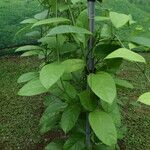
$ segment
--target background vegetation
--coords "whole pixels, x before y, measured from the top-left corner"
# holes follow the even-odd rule
[[[19,43],[23,43],[25,41],[30,40],[26,37],[27,38],[20,36],[22,37],[17,38],[14,37],[17,32],[21,27],[20,23],[23,19],[28,18],[29,18],[41,10],[40,6],[37,0],[1,0],[0,3],[0,48],[5,47],[6,47],[9,45],[16,44],[16,41],[19,45]]]

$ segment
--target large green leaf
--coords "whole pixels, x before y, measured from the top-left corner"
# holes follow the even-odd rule
[[[89,111],[93,111],[96,107],[96,102],[93,95],[92,97],[91,95],[88,91],[84,91],[80,93],[79,96],[81,104],[85,109]]]
[[[57,43],[59,40],[59,44],[60,46],[63,45],[66,40],[66,37],[63,35],[58,35],[56,39],[56,36],[52,37],[44,37],[38,40],[38,42],[40,42],[45,45],[46,44],[47,44],[49,48],[56,48],[56,47],[58,43]]]
[[[114,100],[116,96],[116,88],[115,83],[111,75],[105,72],[100,72],[96,74],[90,74],[88,77],[88,83],[92,91],[100,98],[104,101],[109,103],[111,104]]]
[[[111,146],[117,144],[117,133],[114,122],[113,121],[111,117],[106,113],[102,111],[98,110],[95,111],[90,113],[89,116],[89,121],[92,128],[94,132],[99,139],[100,140],[105,144],[109,146]]]
[[[57,143],[52,142],[50,143],[46,146],[44,150],[62,150],[62,145]]]
[[[145,37],[133,37],[129,39],[131,41],[137,44],[142,45],[148,47],[150,47],[150,39]]]
[[[24,51],[37,50],[43,50],[43,48],[39,46],[31,45],[25,45],[27,46],[18,47],[20,48],[16,49],[16,52]]]
[[[72,33],[83,34],[87,34],[91,35],[92,33],[85,29],[80,27],[69,25],[62,25],[55,27],[51,29],[47,35],[48,36],[50,36],[58,34],[63,34]]]
[[[21,56],[21,57],[25,57],[34,56],[40,54],[42,54],[41,51],[35,50],[31,51],[24,52]],[[43,53],[43,55],[44,55],[44,54]]]
[[[145,93],[139,97],[138,101],[142,103],[150,106],[150,92],[146,92],[148,93]]]
[[[76,45],[73,43],[71,43],[67,42],[63,44],[61,48],[60,54],[63,54],[72,53],[78,50],[77,47],[78,49],[77,45]]]
[[[84,139],[82,135],[73,135],[75,136],[71,136],[65,143],[63,147],[63,150],[84,150],[85,146],[85,144]]]
[[[133,89],[134,88],[132,84],[129,82],[128,81],[116,78],[114,79],[116,84],[122,87]]]
[[[121,115],[119,107],[116,101],[112,102],[114,103],[112,104],[111,105],[103,101],[101,101],[102,109],[103,107],[104,111],[108,113],[112,118],[112,119],[117,127],[120,127],[121,125]]]
[[[116,50],[108,55],[105,59],[120,58],[122,58],[126,60],[138,62],[146,63],[145,59],[140,55],[134,52],[132,52],[132,51],[125,48],[120,48]]]
[[[46,18],[48,14],[48,10],[45,10],[39,13],[34,16],[35,19],[41,20]]]
[[[80,113],[80,107],[79,106],[74,104],[75,105],[70,106],[63,112],[61,120],[61,127],[65,133],[66,133],[72,129],[75,125],[75,123],[76,123]]]
[[[31,80],[37,78],[39,74],[36,72],[30,72],[23,74],[18,78],[17,82],[20,83],[26,82]]]
[[[71,0],[71,1],[74,5],[76,3],[81,1],[79,0]]]
[[[51,18],[47,19],[41,20],[33,24],[32,28],[37,26],[46,25],[56,24],[65,22],[69,22],[71,20],[64,18]]]
[[[68,82],[63,82],[63,85],[59,85],[62,86],[62,90],[64,87],[64,89],[69,97],[73,99],[76,97],[77,93],[77,92],[74,86]]]
[[[40,120],[41,132],[42,133],[46,133],[46,132],[51,130],[51,129],[55,128],[58,123],[58,120],[59,122],[61,116],[60,113],[62,111],[67,107],[67,104],[63,102],[58,99],[53,99],[49,104],[49,105],[46,109]]]
[[[33,24],[37,22],[37,19],[31,18],[27,19],[26,19],[21,22],[21,24]]]
[[[109,13],[111,21],[113,25],[117,28],[119,28],[123,26],[128,22],[129,22],[130,18],[130,16],[128,15],[115,12],[110,12],[110,15]]]
[[[109,17],[97,16],[95,17],[95,21],[99,22],[100,21],[101,22],[106,21],[110,21],[110,18]]]
[[[22,96],[32,96],[40,94],[47,92],[47,88],[46,90],[43,85],[41,83],[39,79],[34,79],[36,80],[32,80],[30,81],[26,84],[19,90],[18,94]]]
[[[63,65],[55,63],[50,64],[46,65],[45,65],[40,72],[40,80],[43,85],[46,89],[48,89],[54,84],[58,81],[63,74],[64,73],[64,69]]]
[[[58,124],[61,116],[60,113],[52,113],[54,114],[45,115],[44,114],[40,120],[40,133],[43,134],[48,133],[46,132],[50,131],[55,128],[58,127]]]
[[[89,27],[88,21],[89,23],[88,18],[88,10],[86,9],[82,11],[79,15],[76,20],[76,25],[83,28],[88,29]]]
[[[67,73],[74,72],[79,70],[84,69],[85,65],[85,62],[81,59],[67,59],[69,60],[64,60],[66,61],[62,62],[63,67],[64,66],[66,74]]]

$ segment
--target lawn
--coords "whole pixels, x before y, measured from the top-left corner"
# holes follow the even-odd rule
[[[21,97],[17,96],[17,92],[20,86],[16,82],[18,77],[25,72],[34,70],[38,65],[37,60],[32,58],[33,59],[25,58],[24,59],[17,57],[2,57],[0,60],[0,92],[1,118],[0,120],[1,124],[0,149],[4,150],[19,149],[24,150],[28,149],[33,150],[38,150],[42,149],[42,146],[44,142],[44,137],[40,136],[38,124],[41,115],[43,110],[42,98],[41,96],[31,97]],[[123,78],[130,80],[134,85],[135,89],[131,91],[122,89],[119,94],[124,104],[124,109],[123,114],[124,118],[123,121],[126,125],[128,129],[126,137],[125,136],[123,145],[126,145],[126,150],[150,150],[150,125],[149,127],[150,121],[150,112],[149,108],[143,105],[141,106],[137,105],[135,102],[137,98],[141,93],[150,90],[150,84],[146,81],[144,76],[139,72],[138,68],[136,68],[135,64],[129,63],[124,63],[120,70],[119,75],[122,79]],[[148,63],[147,68],[147,74],[150,78],[150,66]],[[150,55],[149,54],[144,54],[145,58],[149,61]],[[126,95],[129,94],[129,96]]]

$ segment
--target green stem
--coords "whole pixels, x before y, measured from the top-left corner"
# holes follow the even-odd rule
[[[72,21],[73,25],[75,25],[75,19],[71,8],[70,3],[69,4],[67,0],[68,7]]]
[[[57,42],[56,46],[57,54],[57,58],[58,62],[60,62],[60,58],[59,45],[58,35],[56,35],[56,44]],[[56,0],[56,12],[55,13],[57,19],[58,17],[58,0]]]

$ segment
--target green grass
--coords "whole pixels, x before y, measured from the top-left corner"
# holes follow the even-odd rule
[[[2,57],[0,60],[0,98],[1,112],[0,116],[1,116],[0,120],[1,124],[0,149],[4,150],[19,149],[24,149],[37,150],[37,146],[42,139],[40,135],[38,125],[39,121],[42,111],[43,106],[42,101],[43,101],[41,96],[31,97],[32,98],[26,97],[21,97],[17,96],[17,92],[20,86],[16,82],[18,77],[23,73],[36,69],[38,65],[36,59],[9,57]],[[128,129],[126,137],[124,139],[124,143],[126,146],[126,150],[150,150],[150,143],[149,145],[150,138],[150,112],[149,108],[143,105],[141,106],[135,106],[130,103],[135,102],[140,94],[149,90],[150,88],[150,84],[146,81],[144,77],[135,66],[134,63],[130,63],[126,62],[123,65],[119,73],[119,77],[127,79],[132,82],[135,87],[135,89],[131,91],[122,89],[119,93],[120,98],[124,101],[125,105],[123,114],[124,118],[123,121],[126,125]],[[147,68],[147,74],[150,78],[150,66],[148,63]],[[149,54],[144,54],[147,60],[149,60],[150,56]]]
[[[39,121],[40,115],[41,117],[42,105],[42,100],[40,96],[35,97],[33,98],[21,97],[17,96],[17,93],[19,89],[19,85],[17,83],[17,79],[21,74],[26,72],[30,70],[30,71],[35,70],[37,65],[38,65],[35,59],[31,59],[13,58],[15,57],[8,58],[4,57],[6,58],[0,58],[0,104],[1,108],[0,115],[0,123],[1,121],[0,127],[1,131],[0,140],[0,148],[1,150],[20,149],[36,149],[36,147],[35,147],[40,140],[40,136],[38,127]]]
[[[38,12],[39,12],[41,8],[40,9],[39,4],[37,0],[0,0],[0,47],[4,47],[15,43],[16,45],[16,42],[21,44],[22,40],[28,40],[27,37],[19,37],[19,39],[15,39],[14,41],[14,36],[16,33],[20,28],[21,27],[20,22],[26,18],[32,17],[34,15]]]

